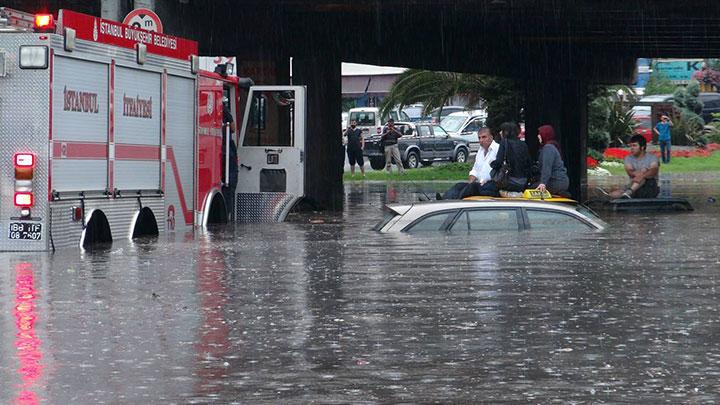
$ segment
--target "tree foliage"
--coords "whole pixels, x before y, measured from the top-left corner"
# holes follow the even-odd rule
[[[661,72],[654,69],[653,70],[645,87],[644,94],[645,96],[660,94],[670,94],[674,92],[677,87],[678,86],[674,84]]]
[[[589,93],[590,103],[588,111],[588,148],[598,152],[604,151],[610,144],[619,145],[624,144],[627,138],[633,134],[637,123],[633,116],[631,105],[636,98],[635,94],[632,89],[627,86],[618,86],[612,87],[598,86],[591,89]]]
[[[446,72],[438,72],[415,69],[408,69],[397,77],[381,105],[381,114],[385,114],[396,106],[403,106],[418,103],[424,103],[424,115],[436,108],[440,108],[445,105],[455,96],[463,96],[467,101],[467,106],[481,106],[486,108],[488,114],[487,125],[496,128],[501,122],[519,119],[524,100],[523,94],[518,83],[509,79],[473,74]]]
[[[703,135],[704,121],[700,115],[702,113],[703,105],[702,101],[699,99],[700,89],[699,83],[693,79],[687,87],[678,87],[673,96],[673,104],[676,110],[673,119],[674,125],[671,130],[671,140],[673,144],[686,145],[704,145],[707,141]]]

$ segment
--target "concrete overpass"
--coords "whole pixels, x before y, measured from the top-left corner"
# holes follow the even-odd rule
[[[153,7],[163,20],[166,33],[197,39],[204,55],[231,55],[266,72],[265,82],[286,83],[289,76],[288,58],[293,57],[294,83],[307,85],[310,90],[307,153],[308,196],[321,208],[338,209],[342,206],[342,181],[343,159],[339,137],[340,93],[340,61],[500,75],[522,79],[526,90],[526,127],[530,134],[542,123],[552,123],[558,131],[567,157],[573,195],[580,199],[585,179],[585,149],[587,133],[587,88],[593,83],[631,83],[636,57],[718,57],[720,38],[715,32],[720,24],[720,3],[711,1],[683,2],[664,0],[578,0],[572,1],[526,0],[309,0],[147,0],[134,2]],[[125,13],[133,6],[132,1],[11,0],[5,2],[7,6],[27,10],[68,8],[92,14]]]

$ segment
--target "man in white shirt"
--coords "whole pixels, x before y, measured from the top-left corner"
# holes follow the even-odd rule
[[[497,188],[491,180],[491,168],[490,163],[496,159],[499,144],[495,142],[489,128],[481,127],[478,132],[480,147],[476,155],[473,167],[469,174],[467,182],[459,182],[449,189],[444,195],[436,194],[436,199],[461,199],[473,195],[493,195],[497,194]]]
[[[495,160],[499,146],[499,144],[495,142],[489,128],[483,127],[478,132],[480,147],[475,158],[475,162],[473,167],[469,174],[468,182],[472,183],[476,181],[482,185],[491,180],[491,168],[490,163]]]

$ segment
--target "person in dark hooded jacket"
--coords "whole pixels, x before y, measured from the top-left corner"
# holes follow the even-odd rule
[[[538,139],[540,147],[538,156],[539,170],[540,168],[539,180],[532,186],[541,191],[547,190],[552,194],[563,194],[567,193],[569,186],[569,180],[565,166],[560,153],[560,145],[556,142],[554,128],[550,125],[544,125],[539,127],[538,132]]]
[[[518,136],[520,130],[517,124],[513,122],[506,122],[500,125],[500,134],[502,138],[497,154],[496,160],[489,164],[493,169],[493,173],[501,168],[505,157],[510,167],[509,175],[513,178],[517,180],[516,185],[506,187],[507,191],[518,192],[523,192],[530,178],[532,163],[527,144],[519,139]]]

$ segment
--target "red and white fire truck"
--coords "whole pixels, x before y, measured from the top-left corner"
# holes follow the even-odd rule
[[[197,42],[153,32],[84,14],[61,9],[56,20],[52,15],[33,15],[0,7],[0,251],[47,250],[65,246],[103,242],[142,235],[190,231],[209,223],[233,218],[244,221],[281,221],[304,192],[305,87],[299,86],[252,86],[220,69],[216,72],[199,71]],[[236,142],[239,167],[236,193],[223,193],[224,179],[233,178],[225,154],[230,148],[229,138]],[[223,113],[224,105],[238,125],[237,132]],[[236,120],[243,105],[243,120]]]

